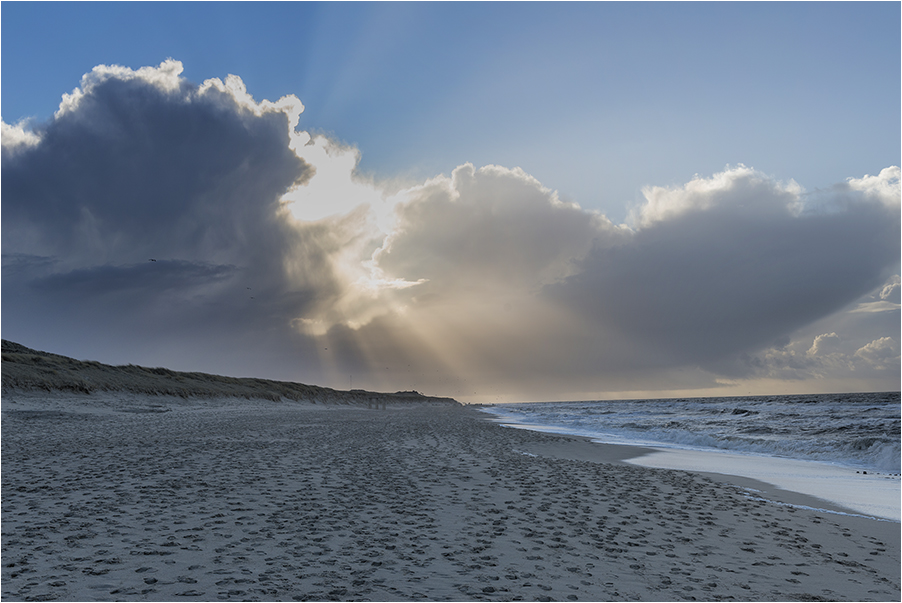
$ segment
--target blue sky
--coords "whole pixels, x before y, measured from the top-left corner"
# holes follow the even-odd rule
[[[294,380],[386,390],[415,389],[477,401],[899,389],[900,7],[898,3],[2,3],[3,235],[3,337],[78,358]]]
[[[899,163],[899,129],[899,6],[895,3],[623,3],[398,3],[74,3],[40,4],[11,2],[3,5],[2,115],[8,124],[30,115],[46,120],[57,107],[60,95],[76,87],[82,75],[98,64],[119,64],[136,69],[172,57],[182,62],[189,81],[239,74],[255,99],[274,99],[293,93],[307,106],[300,124],[360,147],[361,168],[385,177],[405,176],[418,179],[444,173],[465,162],[521,167],[564,197],[622,221],[628,205],[642,201],[642,186],[675,184],[740,163],[812,189]]]

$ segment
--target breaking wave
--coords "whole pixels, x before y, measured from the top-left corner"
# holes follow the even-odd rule
[[[834,463],[874,471],[898,473],[902,470],[900,443],[900,396],[898,392],[796,396],[737,397],[510,404],[484,409],[504,422],[547,431],[585,436],[611,443],[730,451]]]

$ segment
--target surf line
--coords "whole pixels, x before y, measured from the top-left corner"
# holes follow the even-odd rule
[[[897,523],[901,523],[892,519],[855,513],[838,511],[804,505],[795,504],[778,501],[751,494],[751,492],[762,492],[753,488],[737,487],[744,492],[744,496],[749,500],[769,503],[787,507],[846,516],[862,518],[878,521]]]

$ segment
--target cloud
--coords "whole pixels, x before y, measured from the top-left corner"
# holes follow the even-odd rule
[[[880,284],[899,259],[899,210],[898,171],[884,174],[896,182],[894,190],[877,179],[876,190],[835,191],[805,196],[795,183],[783,184],[742,166],[680,187],[649,191],[648,210],[639,209],[639,226],[627,243],[611,246],[596,245],[582,262],[580,271],[552,290],[556,299],[584,315],[587,320],[609,326],[629,338],[642,343],[652,353],[659,352],[717,370],[726,370],[724,360],[742,352],[768,346],[801,327],[845,306]],[[840,212],[799,211],[805,205],[811,208],[835,205],[839,195],[846,208]],[[889,199],[881,193],[889,189]]]
[[[513,290],[517,293],[536,292],[542,285],[562,279],[575,270],[575,261],[586,254],[597,237],[617,238],[621,231],[601,215],[584,211],[578,205],[560,202],[556,194],[519,169],[486,166],[476,170],[470,163],[454,169],[450,178],[441,176],[404,193],[405,199],[396,207],[397,227],[374,257],[375,262],[385,273],[400,275],[407,279],[424,279],[431,283],[423,288],[447,294],[457,287],[483,287]]]
[[[630,221],[639,228],[647,228],[657,223],[676,220],[685,215],[721,210],[760,215],[769,214],[782,214],[788,211],[792,212],[798,204],[802,188],[793,181],[786,184],[774,182],[764,174],[741,164],[707,178],[697,175],[687,184],[677,187],[648,186],[643,189],[644,203],[630,212]]]
[[[360,226],[348,216],[329,225],[297,223],[286,208],[283,195],[309,182],[316,170],[292,149],[301,103],[292,97],[275,102],[255,103],[236,76],[195,85],[180,77],[182,64],[169,60],[154,68],[97,67],[83,78],[80,88],[64,96],[56,116],[45,124],[3,126],[2,176],[5,336],[27,338],[36,321],[51,321],[63,337],[77,330],[93,353],[102,353],[105,339],[132,340],[140,357],[142,338],[168,340],[170,350],[186,345],[178,330],[189,323],[213,342],[217,331],[233,334],[233,346],[256,338],[251,329],[285,330],[290,319],[311,312],[341,286],[330,254],[359,236]],[[203,364],[214,369],[216,351],[197,346],[211,359]],[[22,269],[43,257],[39,272]],[[280,369],[298,363],[286,358]],[[89,329],[84,320],[97,321]]]
[[[852,190],[847,186],[809,195],[795,183],[783,184],[747,167],[731,168],[708,179],[697,178],[686,186],[655,190],[648,202],[654,208],[632,229],[611,224],[606,218],[558,201],[555,195],[521,172],[492,166],[477,170],[467,165],[409,191],[397,208],[397,227],[373,257],[374,264],[389,277],[423,283],[392,298],[405,311],[388,313],[357,333],[370,346],[389,332],[406,332],[408,343],[419,337],[422,356],[454,356],[453,369],[487,386],[504,379],[527,392],[560,392],[603,378],[606,386],[620,389],[640,381],[650,389],[676,383],[716,384],[719,380],[758,377],[793,368],[793,379],[821,376],[828,362],[848,368],[846,356],[807,358],[804,351],[771,352],[757,365],[749,356],[784,341],[784,349],[796,331],[837,312],[881,285],[898,261],[898,190],[885,184],[899,173],[884,170],[884,179],[869,180],[875,187]],[[379,344],[380,363],[387,366],[407,355]],[[823,352],[831,339],[822,337],[813,349]]]
[[[77,248],[79,261],[123,263],[166,253],[170,257],[187,260],[247,261],[248,256],[270,245],[284,191],[309,179],[313,169],[288,149],[288,116],[279,110],[251,111],[228,93],[214,86],[197,87],[177,78],[182,64],[170,60],[155,69],[98,68],[84,78],[83,88],[65,97],[54,119],[34,134],[41,140],[25,151],[10,153],[4,136],[3,195],[4,222],[16,223],[17,229],[4,228],[4,239],[11,236],[15,245],[64,257]],[[16,233],[21,225],[26,227],[27,238]]]
[[[65,289],[70,295],[93,296],[126,293],[133,291],[141,293],[149,289],[161,293],[189,288],[203,287],[207,284],[229,278],[235,273],[234,266],[220,266],[201,263],[170,260],[151,264],[147,263],[115,266],[105,265],[59,273],[54,273],[42,278],[33,278],[32,285],[35,289],[53,293]]]
[[[897,342],[892,337],[883,337],[873,341],[862,347],[855,352],[855,357],[860,359],[875,368],[880,369],[887,368],[891,366],[898,367],[900,359],[900,354]]]
[[[900,166],[892,166],[883,169],[877,176],[867,175],[859,179],[853,178],[847,178],[847,186],[849,190],[858,192],[870,200],[882,203],[891,207],[899,205],[899,190]],[[845,187],[838,185],[837,188],[841,193]]]
[[[841,341],[835,332],[831,332],[831,333],[819,335],[815,338],[811,348],[807,351],[807,355],[810,356],[826,355],[841,350]]]
[[[862,299],[849,313],[879,313],[898,312],[902,306],[900,303],[900,279],[899,275],[892,275],[880,289],[872,294]]]
[[[885,284],[880,291],[879,296],[881,300],[891,303],[900,303],[900,288],[902,288],[902,279],[900,279],[900,275],[893,275]]]
[[[804,381],[819,391],[850,391],[855,390],[888,391],[898,388],[899,356],[888,355],[884,362],[869,362],[857,351],[890,334],[899,333],[899,305],[877,300],[899,276],[893,274],[886,282],[860,298],[857,302],[838,312],[824,316],[812,323],[797,330],[776,345],[757,351],[751,351],[742,355],[748,380],[768,380],[772,384],[780,382],[791,383]]]
[[[802,379],[823,376],[830,361],[836,371],[892,371],[899,354],[885,338],[898,330],[899,168],[810,192],[742,165],[677,186],[648,187],[626,226],[566,201],[519,168],[465,165],[416,185],[376,182],[358,172],[358,149],[298,129],[304,105],[295,97],[256,102],[236,75],[195,85],[181,77],[182,65],[171,59],[154,68],[96,67],[64,100],[47,124],[2,124],[3,282],[4,337],[76,356],[342,385],[351,373],[357,386],[385,389],[420,389],[457,396],[584,397],[607,391],[701,388],[752,378]]]
[[[17,152],[27,150],[37,145],[40,141],[39,136],[29,130],[27,120],[14,125],[9,125],[4,122],[0,123],[0,132],[2,132],[3,148],[4,152],[10,156],[14,156]]]

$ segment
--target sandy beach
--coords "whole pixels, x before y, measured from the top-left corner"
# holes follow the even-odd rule
[[[892,601],[900,598],[899,524],[800,509],[756,499],[735,485],[697,474],[639,467],[618,462],[629,449],[592,444],[576,438],[505,428],[474,409],[446,404],[399,405],[380,408],[232,399],[187,400],[171,397],[101,393],[90,394],[5,393],[2,401],[2,599],[12,600],[268,600],[867,600]]]

